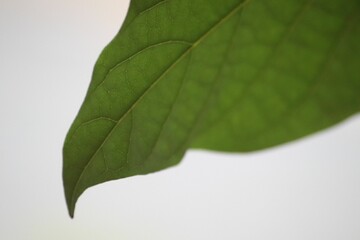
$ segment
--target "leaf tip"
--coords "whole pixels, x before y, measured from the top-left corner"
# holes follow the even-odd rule
[[[73,202],[67,202],[67,205],[68,213],[71,219],[74,219],[75,207],[75,203]]]

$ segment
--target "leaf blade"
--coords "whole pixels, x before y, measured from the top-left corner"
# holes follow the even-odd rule
[[[249,72],[263,71],[261,67],[263,63],[271,65],[274,60],[287,58],[286,54],[265,58],[272,51],[284,48],[286,41],[282,40],[275,44],[279,36],[293,37],[294,28],[303,27],[304,16],[313,10],[314,2],[323,6],[321,1],[281,1],[288,4],[290,15],[281,15],[283,23],[279,24],[274,20],[269,22],[274,6],[268,7],[266,1],[257,0],[249,3],[249,7],[243,8],[248,2],[227,0],[220,8],[217,1],[199,1],[195,3],[188,1],[149,1],[133,0],[131,4],[128,17],[118,35],[103,52],[95,67],[93,78],[83,105],[67,137],[64,147],[64,170],[63,174],[66,197],[70,215],[73,216],[77,199],[88,187],[107,181],[160,170],[178,163],[188,147],[233,151],[244,151],[264,148],[297,138],[321,129],[317,124],[312,128],[308,127],[298,136],[280,136],[281,141],[272,138],[265,140],[265,145],[254,141],[247,146],[243,143],[234,144],[240,135],[245,140],[254,134],[244,131],[244,127],[259,131],[259,127],[251,116],[255,116],[253,112],[256,107],[247,102],[245,109],[249,115],[239,112],[237,104],[228,114],[234,122],[221,121],[209,128],[229,104],[238,102],[231,94],[237,95]],[[247,42],[242,40],[250,37],[246,31],[247,25],[253,21],[254,17],[265,12],[266,14],[251,26],[253,32],[261,30],[268,33],[259,36],[266,43],[271,43],[268,50],[262,41],[261,46],[250,52],[253,59],[242,59],[246,52]],[[268,81],[266,86],[257,86],[254,91],[266,92],[266,88],[270,86],[268,77],[262,73],[256,74],[252,78]],[[277,96],[272,96],[273,102],[266,108],[277,106]],[[181,32],[171,30],[172,25],[186,29]],[[254,59],[261,64],[245,65]],[[175,10],[183,11],[184,15],[174,15]],[[306,76],[310,69],[299,69]],[[332,2],[337,8],[340,1],[335,0]],[[261,29],[268,24],[270,31]],[[359,109],[350,108],[351,114]],[[293,19],[294,23],[289,25],[288,19]],[[348,16],[346,10],[341,16]],[[244,101],[249,101],[250,97],[246,96]],[[310,38],[310,43],[318,43]],[[229,64],[230,59],[237,64]],[[353,6],[359,7],[354,0]],[[244,66],[237,66],[240,61]],[[269,118],[267,122],[275,122]],[[297,91],[289,90],[298,95]]]

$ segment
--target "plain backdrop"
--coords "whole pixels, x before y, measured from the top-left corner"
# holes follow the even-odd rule
[[[74,221],[67,214],[62,185],[62,146],[65,135],[82,102],[90,80],[93,66],[101,50],[116,34],[126,13],[129,0],[0,0],[0,164],[0,240],[58,240],[62,239],[87,240],[103,239],[140,240],[146,239],[163,240],[238,240],[298,240],[340,240],[360,240],[360,117],[356,116],[329,130],[283,146],[252,154],[226,154],[201,151],[189,151],[181,164],[174,168],[145,176],[128,178],[100,185],[87,191],[79,200]]]

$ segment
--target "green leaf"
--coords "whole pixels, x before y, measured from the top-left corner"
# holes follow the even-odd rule
[[[194,148],[240,152],[259,150],[293,140],[328,127],[359,111],[360,107],[360,2],[356,0],[279,0],[275,1],[261,0],[244,1],[238,0],[132,0],[127,17],[119,33],[102,53],[95,67],[92,80],[84,102],[67,136],[63,150],[64,160],[63,178],[69,213],[73,216],[76,202],[80,195],[91,186],[108,181],[135,175],[151,173],[178,164],[187,149]]]

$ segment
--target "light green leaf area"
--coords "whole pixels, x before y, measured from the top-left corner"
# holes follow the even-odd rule
[[[102,53],[95,67],[92,80],[83,104],[67,136],[64,147],[64,165],[63,174],[66,198],[70,214],[72,217],[77,199],[88,187],[111,180],[158,171],[179,163],[187,149],[193,148],[237,152],[255,151],[297,139],[335,124],[360,110],[360,0],[278,0],[274,1],[262,0],[132,0],[127,17],[119,33]]]

